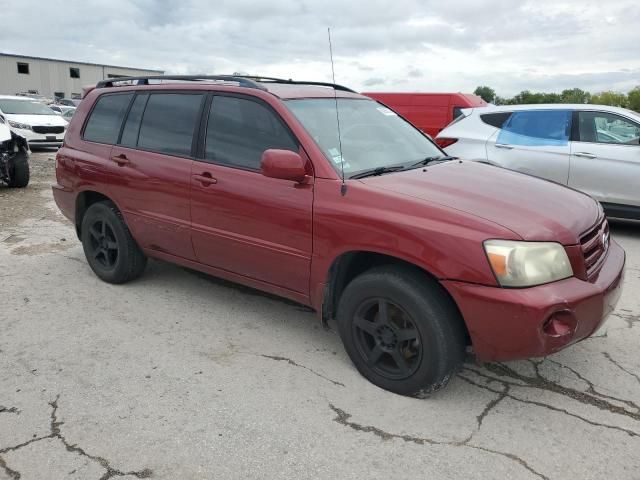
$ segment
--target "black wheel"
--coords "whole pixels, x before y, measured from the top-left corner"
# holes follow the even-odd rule
[[[96,275],[101,279],[109,283],[118,284],[132,280],[140,276],[144,270],[147,259],[131,235],[120,213],[112,202],[99,202],[90,206],[83,217],[81,227],[81,239],[85,255],[90,266]]]
[[[337,315],[338,326],[346,351],[361,374],[377,386],[399,394],[420,397],[425,396],[445,386],[463,363],[465,352],[465,329],[456,306],[439,284],[418,270],[409,267],[385,266],[372,269],[355,278],[346,288],[340,299]]]
[[[8,170],[8,186],[14,188],[23,188],[28,185],[30,177],[30,173],[28,159],[28,155],[24,153],[19,152],[9,159]]]

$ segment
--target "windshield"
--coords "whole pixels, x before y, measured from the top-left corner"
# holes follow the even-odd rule
[[[6,114],[17,114],[40,115],[55,115],[55,112],[47,106],[37,101],[9,99],[0,99],[0,111]]]
[[[444,154],[418,130],[387,108],[372,100],[360,99],[338,99],[338,106],[342,152],[341,156],[336,117],[336,101],[332,98],[321,99],[293,99],[286,102],[287,106],[301,122],[334,166],[339,172],[341,160],[344,160],[344,171],[346,177],[371,169],[400,165],[408,166],[428,157],[442,156]]]

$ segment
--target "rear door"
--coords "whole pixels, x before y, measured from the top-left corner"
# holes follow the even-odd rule
[[[578,127],[574,129],[573,141],[571,143],[571,165],[569,185],[587,193],[605,203],[640,207],[640,123],[618,114],[600,111],[578,111],[573,114]]]
[[[196,127],[199,123],[206,95],[200,92],[159,92],[138,93],[131,106],[118,143],[112,148],[111,157],[120,174],[115,189],[122,209],[137,241],[145,248],[189,259],[195,259],[190,237],[190,184],[192,155]]]
[[[202,263],[308,296],[312,240],[312,217],[313,181],[304,184],[262,176],[260,172],[261,153],[270,148],[286,149],[298,152],[300,148],[296,139],[276,112],[266,103],[253,97],[215,94],[206,117],[201,158],[193,162],[191,191],[192,239],[197,259]]]
[[[570,150],[569,140],[571,131],[571,110],[532,110],[514,111],[504,123],[489,139],[486,147],[488,160],[504,167],[564,184],[568,183]]]

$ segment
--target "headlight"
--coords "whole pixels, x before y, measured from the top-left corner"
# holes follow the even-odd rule
[[[8,120],[9,125],[13,127],[14,128],[22,129],[31,130],[31,126],[30,125],[12,121],[13,120]]]
[[[553,242],[532,242],[501,240],[488,240],[484,242],[484,247],[492,269],[500,285],[504,287],[521,287],[534,286],[559,280],[573,276],[572,268],[565,250],[561,244]]]

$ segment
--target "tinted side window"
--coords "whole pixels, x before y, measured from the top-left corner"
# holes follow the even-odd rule
[[[83,140],[100,143],[113,144],[117,142],[118,137],[124,116],[134,94],[116,94],[114,95],[105,95],[100,97],[97,102],[91,113],[84,131]]]
[[[149,96],[147,93],[142,95],[137,95],[127,117],[120,142],[121,145],[130,147],[134,147],[137,145],[138,135],[140,128],[140,124],[142,117]]]
[[[496,113],[484,114],[480,115],[481,120],[486,124],[498,128],[502,128],[503,124],[508,120],[511,115],[511,112],[498,112]]]
[[[629,120],[621,116],[605,112],[579,111],[578,115],[579,135],[580,141],[611,144],[626,144],[639,145],[640,126]]]
[[[204,94],[162,94],[151,94],[148,100],[141,124],[137,144],[139,148],[168,154],[186,156],[190,156],[194,130],[199,118],[200,107]]]
[[[530,146],[564,146],[568,144],[571,128],[571,110],[535,110],[533,111],[521,111],[513,112],[509,119],[504,123],[498,136],[497,143]]]
[[[266,150],[271,148],[298,151],[298,145],[276,115],[263,105],[253,101],[239,98],[219,96],[214,98],[209,115],[207,127],[205,157],[214,162],[236,167],[252,169],[259,169],[262,153]]]
[[[462,108],[460,107],[454,107],[453,110],[453,118],[454,120],[463,115]]]

